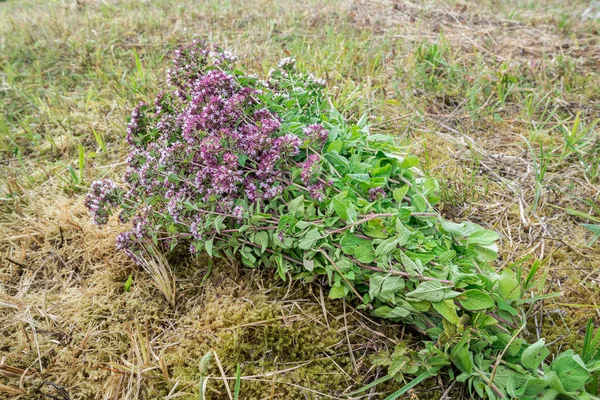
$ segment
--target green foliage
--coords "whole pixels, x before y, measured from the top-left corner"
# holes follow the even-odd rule
[[[354,124],[347,122],[309,75],[297,72],[288,61],[271,73],[269,85],[263,86],[258,97],[261,105],[281,120],[280,135],[295,135],[303,141],[299,154],[288,154],[279,165],[285,180],[276,196],[255,200],[243,196],[232,199],[242,215],[233,215],[219,207],[219,199],[213,197],[185,202],[185,213],[178,211],[176,219],[166,206],[167,200],[161,190],[141,192],[136,199],[126,199],[122,205],[128,214],[143,214],[147,221],[147,239],[155,245],[168,240],[172,249],[180,245],[190,247],[193,254],[205,252],[210,257],[239,259],[250,268],[260,267],[271,270],[283,280],[291,278],[310,282],[322,275],[330,287],[329,298],[352,298],[373,316],[411,325],[432,339],[418,352],[400,346],[391,354],[383,354],[374,362],[388,367],[389,376],[400,382],[411,376],[418,377],[389,398],[396,398],[420,381],[449,369],[458,372],[457,380],[466,383],[473,396],[493,399],[511,397],[529,399],[544,391],[544,398],[590,398],[584,388],[592,379],[594,364],[571,352],[565,352],[548,365],[545,360],[549,353],[543,341],[528,345],[518,336],[524,323],[522,296],[533,287],[532,274],[522,280],[520,266],[497,273],[489,264],[497,258],[499,234],[470,222],[456,223],[445,219],[435,211],[439,185],[433,178],[421,176],[415,168],[420,161],[396,145],[393,137],[381,134],[370,134],[367,115]],[[240,86],[262,85],[257,79],[223,65]],[[324,143],[315,142],[305,135],[311,125],[327,129]],[[140,131],[136,140],[159,143],[151,120],[148,129]],[[236,153],[239,164],[250,171],[259,161]],[[192,181],[195,177],[172,173],[166,177],[170,184]],[[203,216],[192,230],[184,221],[193,220],[197,214]],[[324,183],[317,194],[305,185]],[[137,246],[149,246],[141,240]],[[310,168],[310,182],[305,176]],[[189,163],[186,157],[180,163]]]

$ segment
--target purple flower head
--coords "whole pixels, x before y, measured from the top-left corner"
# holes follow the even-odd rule
[[[302,165],[302,170],[300,175],[302,181],[307,185],[318,171],[319,167],[320,156],[317,154],[311,154]]]
[[[241,222],[243,219],[243,208],[240,206],[236,206],[233,210],[232,214],[237,223],[241,223]]]
[[[261,125],[261,130],[264,135],[269,135],[273,133],[279,129],[281,125],[280,121],[276,119],[272,118],[268,118],[260,121]]]
[[[199,214],[191,224],[190,227],[190,232],[192,236],[195,240],[202,240],[203,238],[202,234],[203,230],[203,222]]]
[[[282,154],[289,156],[295,156],[299,154],[299,149],[301,144],[301,140],[296,135],[292,134],[287,134],[283,136],[276,139],[274,143],[274,147]]]
[[[314,143],[321,146],[327,141],[328,137],[329,131],[324,128],[322,124],[313,124],[306,127],[303,131],[311,143]]]
[[[375,201],[386,197],[386,192],[384,188],[382,187],[379,187],[375,188],[371,188],[369,191],[369,198],[371,201]]]
[[[313,184],[308,186],[310,196],[315,200],[320,202],[324,200],[325,197],[324,192],[325,185],[323,183],[319,182],[315,184]]]
[[[296,62],[295,58],[290,57],[286,57],[282,59],[281,59],[279,63],[278,64],[278,68],[283,71],[287,71],[291,72],[295,71],[295,66]]]
[[[90,189],[85,198],[84,203],[93,216],[94,223],[98,225],[105,225],[108,221],[110,207],[114,207],[118,205],[119,201],[119,189],[115,183],[107,178],[91,183]]]
[[[144,129],[143,116],[144,111],[147,106],[147,104],[141,101],[132,111],[131,119],[127,127],[127,131],[126,138],[127,143],[132,146],[136,146],[137,144],[136,138],[139,134]]]

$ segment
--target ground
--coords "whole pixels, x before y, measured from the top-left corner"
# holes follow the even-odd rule
[[[127,228],[115,222],[102,229],[93,226],[82,202],[86,187],[94,179],[117,176],[123,167],[126,119],[138,101],[151,99],[161,87],[174,48],[202,36],[237,53],[243,66],[262,76],[282,57],[295,56],[300,67],[328,80],[333,102],[351,121],[368,112],[373,131],[393,134],[422,159],[421,169],[441,180],[443,215],[456,220],[469,219],[502,234],[500,268],[525,258],[524,267],[541,260],[539,294],[559,292],[563,295],[546,300],[532,315],[526,334],[531,340],[546,336],[555,351],[578,346],[588,317],[600,322],[598,295],[600,252],[585,224],[600,224],[600,138],[595,120],[600,116],[600,23],[579,18],[589,3],[554,0],[465,2],[434,0],[417,2],[339,0],[271,1],[65,0],[61,1],[0,1],[0,398],[116,399],[199,398],[199,382],[206,377],[208,399],[230,399],[224,381],[233,389],[238,365],[241,373],[240,399],[351,398],[347,394],[386,373],[371,363],[372,355],[405,341],[418,348],[420,337],[408,328],[369,318],[353,308],[352,302],[330,301],[318,283],[282,282],[263,272],[217,262],[208,275],[208,260],[169,259],[165,279],[153,278],[115,250],[115,235]],[[459,386],[442,377],[414,389],[411,398],[470,398]],[[376,400],[400,385],[396,383],[374,388],[367,396]],[[206,371],[199,361],[211,350],[217,354]],[[130,275],[133,280],[129,292],[123,287]]]

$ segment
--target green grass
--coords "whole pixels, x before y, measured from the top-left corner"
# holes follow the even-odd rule
[[[462,3],[452,1],[415,4],[347,1],[226,1],[12,1],[0,2],[0,301],[17,306],[0,317],[0,356],[11,354],[5,363],[23,369],[35,364],[40,376],[26,378],[24,389],[31,398],[39,394],[37,378],[66,387],[73,398],[93,398],[104,392],[119,398],[165,396],[170,392],[198,398],[199,360],[209,350],[217,351],[231,386],[241,398],[319,398],[321,392],[339,398],[382,375],[369,361],[374,353],[394,344],[371,332],[383,333],[395,341],[407,340],[401,327],[366,321],[353,312],[349,339],[342,330],[340,305],[328,301],[329,315],[316,303],[318,287],[296,287],[294,300],[304,312],[288,310],[284,299],[289,288],[274,287],[269,277],[232,269],[230,284],[240,288],[227,292],[234,305],[219,303],[217,294],[200,286],[206,265],[177,269],[179,305],[171,310],[144,273],[135,269],[113,249],[117,226],[98,232],[91,226],[81,204],[86,187],[93,179],[118,174],[125,156],[124,133],[130,111],[140,100],[150,101],[163,84],[173,49],[200,36],[233,50],[248,69],[262,76],[283,56],[295,56],[300,67],[327,79],[334,104],[351,120],[369,112],[373,132],[394,133],[424,161],[420,168],[442,181],[442,212],[450,217],[467,218],[503,234],[501,266],[531,253],[548,273],[549,291],[562,291],[562,299],[549,299],[535,315],[528,332],[556,339],[555,348],[578,345],[588,317],[596,318],[598,243],[589,248],[597,225],[600,184],[600,140],[596,121],[600,116],[597,22],[580,22],[579,15],[587,6],[586,0],[567,6],[559,0]],[[229,398],[214,364],[207,382],[207,398]],[[288,312],[315,332],[297,332],[269,309]],[[255,315],[239,315],[245,297],[261,304]],[[114,334],[129,323],[139,326],[141,334]],[[54,342],[50,333],[69,331],[72,339]],[[128,297],[123,297],[123,285],[132,271],[134,280]],[[427,380],[435,399],[447,389]],[[224,288],[219,275],[209,278],[208,287]],[[18,379],[0,377],[0,383],[18,387]],[[272,376],[264,373],[292,368],[307,362],[306,366]],[[157,357],[147,357],[142,350],[144,340]],[[376,389],[391,394],[399,387],[391,384]],[[347,339],[355,350],[356,364],[349,358]],[[112,370],[138,371],[135,379]],[[311,350],[311,333],[323,343]],[[426,389],[416,387],[415,395],[427,399]],[[259,324],[255,331],[236,325]],[[553,303],[591,306],[563,307]],[[84,373],[71,372],[84,365]]]

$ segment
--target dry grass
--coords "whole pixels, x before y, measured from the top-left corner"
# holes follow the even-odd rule
[[[526,265],[539,258],[548,282],[539,292],[561,291],[563,297],[549,300],[533,314],[526,335],[548,337],[555,348],[576,346],[588,316],[598,320],[599,246],[588,248],[589,233],[579,225],[598,217],[600,139],[593,121],[600,116],[598,23],[578,21],[587,1],[567,6],[558,1],[469,3],[436,1],[416,3],[393,1],[211,1],[202,3],[157,1],[2,2],[0,13],[0,398],[119,399],[164,398],[198,398],[199,360],[211,350],[217,353],[222,370],[212,363],[205,390],[210,399],[230,399],[224,380],[232,387],[237,365],[242,365],[242,399],[338,398],[384,373],[371,365],[369,356],[404,340],[418,344],[405,328],[367,319],[348,304],[328,301],[318,285],[280,282],[261,272],[218,263],[206,281],[207,262],[148,257],[148,269],[138,269],[113,247],[116,235],[125,228],[114,222],[101,231],[92,225],[81,201],[84,188],[94,178],[118,175],[123,158],[122,138],[127,114],[137,101],[151,97],[162,81],[170,50],[198,33],[235,50],[250,69],[262,74],[279,58],[292,53],[302,66],[328,78],[336,104],[350,119],[370,111],[374,130],[396,133],[424,160],[422,168],[442,180],[443,212],[451,218],[472,220],[502,233],[502,267],[529,255]],[[413,392],[415,398],[439,398],[450,386],[443,378]],[[567,136],[580,112],[581,120],[574,143]],[[456,384],[448,394],[453,398],[467,397]],[[124,293],[123,284],[131,272],[133,289]],[[79,144],[84,151],[83,168],[79,168]],[[140,57],[142,69],[135,68],[135,55]]]

